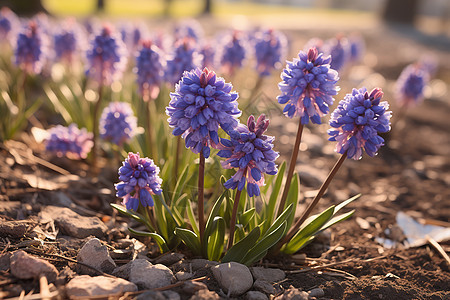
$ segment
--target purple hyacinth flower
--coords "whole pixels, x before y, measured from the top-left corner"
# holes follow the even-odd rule
[[[201,47],[199,51],[200,54],[203,58],[202,65],[203,69],[205,67],[211,69],[212,67],[213,69],[216,52],[215,48],[213,47],[211,42],[205,42]]]
[[[353,89],[352,93],[346,95],[344,99],[340,101],[339,105],[331,115],[330,124],[333,129],[327,130],[330,136],[329,141],[337,141],[336,152],[343,154],[347,151],[347,157],[356,160],[362,158],[363,148],[368,155],[372,157],[376,155],[379,148],[384,145],[384,139],[377,134],[390,131],[390,124],[391,112],[386,110],[390,107],[386,101],[380,102],[384,92],[379,88],[375,88],[369,93],[365,87],[360,89]]]
[[[123,198],[123,203],[127,209],[137,211],[140,203],[144,207],[150,206],[151,208],[154,204],[152,195],[160,195],[162,191],[161,186],[162,180],[159,176],[159,169],[152,160],[146,157],[142,159],[138,153],[135,154],[130,152],[120,168],[118,173],[120,182],[115,185],[117,197]]]
[[[17,27],[21,26],[17,16],[7,7],[2,7],[0,11],[0,43],[4,41],[9,41],[11,44],[11,41],[14,31]]]
[[[319,53],[323,53],[324,52],[323,47],[324,49],[324,43],[322,39],[315,37],[308,40],[303,49],[304,52],[306,52],[311,48],[316,48]]]
[[[15,54],[15,64],[20,68],[28,73],[36,74],[41,72],[44,62],[46,58],[47,46],[47,41],[46,37],[42,34],[37,25],[34,21],[30,21],[22,30],[18,35],[16,43]]]
[[[347,39],[341,36],[328,40],[325,44],[324,49],[324,53],[331,55],[332,59],[330,64],[331,68],[337,71],[340,71],[350,59],[350,46]]]
[[[365,45],[364,40],[360,35],[354,34],[349,37],[349,60],[353,62],[357,62],[361,60],[363,58],[365,49]]]
[[[78,25],[74,19],[68,19],[64,27],[57,32],[53,37],[55,57],[56,61],[62,61],[70,64],[75,62],[75,57],[77,57],[79,51],[85,43],[80,29]]]
[[[122,40],[117,35],[109,25],[104,25],[100,34],[96,35],[91,42],[90,48],[87,52],[87,62],[86,75],[94,80],[101,85],[110,85],[113,81],[118,80],[122,77],[127,61],[127,50]]]
[[[319,54],[316,48],[310,48],[307,53],[300,51],[299,58],[295,58],[292,62],[288,61],[286,66],[281,75],[282,80],[278,85],[282,94],[277,97],[278,102],[286,105],[283,111],[285,115],[291,118],[295,116],[301,116],[301,124],[307,124],[311,118],[312,123],[321,124],[321,117],[329,112],[329,108],[333,103],[334,100],[332,96],[336,95],[339,89],[336,85],[338,79],[338,73],[330,67],[331,56],[324,57],[322,53]]]
[[[140,44],[142,45],[140,49],[136,58],[136,67],[135,71],[137,74],[137,81],[140,93],[145,101],[152,100],[156,99],[159,94],[160,90],[160,86],[163,80],[164,76],[164,66],[159,48],[153,45],[151,41],[144,41]]]
[[[84,128],[80,130],[76,124],[72,124],[67,127],[60,125],[54,127],[48,130],[48,137],[46,140],[46,150],[50,152],[54,153],[59,157],[66,157],[72,159],[85,159],[90,151],[93,145],[93,137],[92,133],[88,133],[86,129]]]
[[[167,61],[167,64],[165,72],[165,80],[171,84],[174,84],[178,82],[182,76],[184,71],[190,71],[201,65],[201,56],[197,53],[194,40],[189,38],[185,38],[176,42],[175,41],[174,50],[172,54]]]
[[[134,115],[133,109],[132,111],[130,104],[123,102],[111,102],[103,111],[100,120],[100,127],[99,132],[102,139],[108,140],[117,145],[121,146],[123,143],[128,141],[135,135],[137,127],[137,119]]]
[[[193,19],[189,19],[181,22],[176,26],[174,34],[176,40],[187,38],[192,39],[196,42],[198,42],[203,38],[204,34],[203,29],[201,25],[197,20]]]
[[[218,130],[219,126],[226,132],[230,131],[238,125],[237,117],[241,114],[237,102],[238,94],[235,92],[231,92],[233,86],[229,83],[225,83],[224,79],[216,76],[215,72],[209,71],[206,67],[202,70],[198,68],[189,72],[186,71],[178,84],[176,85],[175,92],[170,94],[171,100],[168,107],[166,109],[166,113],[169,117],[169,125],[174,128],[173,133],[176,136],[183,135],[186,147],[191,149],[194,153],[198,153],[202,152],[205,158],[209,157],[210,151],[210,146],[215,147],[219,142]]]
[[[218,51],[217,58],[218,60],[217,65],[222,67],[222,71],[226,74],[233,75],[237,68],[241,68],[246,57],[247,49],[246,42],[243,38],[241,32],[235,31],[231,34],[225,35],[222,41]]]
[[[284,58],[287,46],[287,39],[285,35],[280,32],[272,30],[266,30],[257,34],[255,44],[256,68],[260,76],[269,76],[273,70],[281,68],[281,62]]]
[[[250,197],[260,195],[260,191],[259,187],[264,185],[264,178],[263,173],[274,175],[278,172],[275,161],[279,154],[272,149],[274,137],[263,135],[269,125],[269,121],[263,113],[255,123],[255,118],[252,116],[248,117],[247,126],[241,124],[234,130],[230,132],[230,139],[221,139],[221,144],[219,148],[218,156],[225,158],[227,159],[222,162],[222,166],[227,169],[238,168],[237,172],[223,185],[227,188],[242,190],[247,183],[247,192]]]
[[[415,106],[424,100],[424,89],[429,80],[429,74],[426,69],[422,68],[418,65],[411,64],[406,67],[402,72],[399,77],[396,84],[397,94],[397,100],[400,106],[407,107]]]

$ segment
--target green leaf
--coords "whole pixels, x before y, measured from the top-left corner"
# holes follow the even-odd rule
[[[278,242],[282,238],[285,233],[287,227],[287,223],[285,220],[280,226],[273,231],[268,234],[259,241],[254,247],[249,250],[240,263],[247,265],[247,266],[258,260],[266,255],[268,250]]]
[[[152,230],[155,230],[147,221],[145,217],[138,213],[131,210],[126,209],[124,206],[116,204],[110,204],[113,208],[117,210],[121,213],[135,220],[144,224]]]
[[[260,236],[260,229],[259,227],[255,227],[247,236],[235,244],[230,248],[222,259],[223,264],[224,263],[233,261],[237,262],[241,262],[246,253],[253,247],[258,240]]]
[[[204,254],[207,254],[208,248],[208,239],[210,235],[211,235],[213,231],[214,221],[217,216],[218,216],[220,209],[223,200],[227,194],[227,190],[226,189],[216,201],[213,206],[206,222],[203,240],[202,243],[202,249]]]
[[[286,200],[285,208],[286,207],[288,207],[291,203],[293,206],[293,210],[292,214],[288,217],[287,222],[287,228],[291,228],[294,218],[298,202],[299,190],[299,176],[296,172],[293,176],[289,190]]]
[[[225,232],[225,222],[223,218],[221,217],[217,217],[214,219],[213,232],[210,236],[207,244],[208,252],[208,259],[214,261],[218,261],[220,258],[222,254],[224,248]]]
[[[188,218],[191,226],[192,226],[193,231],[198,235],[199,235],[199,230],[197,225],[197,221],[195,217],[194,211],[192,207],[192,203],[189,199],[187,202],[187,206],[188,205],[186,212],[187,211]]]
[[[275,183],[273,184],[271,193],[267,205],[265,206],[264,217],[265,221],[266,219],[266,225],[262,227],[262,233],[266,232],[272,222],[273,218],[274,218],[275,212],[277,205],[277,200],[281,189],[282,181],[283,183],[284,173],[286,168],[286,164],[284,161],[279,168],[277,177],[276,178]]]
[[[176,205],[178,203],[177,202],[182,194],[182,192],[187,182],[187,179],[189,171],[189,164],[187,164],[184,168],[180,175],[179,174],[178,180],[175,186],[174,195],[173,193],[172,203]]]
[[[254,207],[246,211],[241,215],[239,217],[239,223],[243,224],[244,227],[246,227],[255,215],[256,210]]]
[[[194,255],[199,256],[201,255],[201,249],[198,235],[197,235],[193,232],[190,230],[182,228],[177,227],[175,230],[175,235],[181,238],[181,239],[190,250],[192,251]]]
[[[357,199],[361,197],[361,194],[358,194],[346,200],[339,204],[335,207],[334,214],[335,214],[341,209],[350,203]]]
[[[304,246],[305,242],[307,242],[316,232],[320,230],[322,226],[326,224],[331,218],[333,214],[335,206],[332,206],[326,210],[318,215],[313,217],[309,223],[304,222],[306,225],[302,227],[292,239],[285,246],[282,251],[287,254],[292,254],[294,253]]]
[[[293,211],[293,204],[289,204],[289,205],[283,212],[274,222],[269,228],[263,236],[263,238],[268,235],[270,234],[278,228],[285,220],[287,225],[287,219],[289,218]]]
[[[348,212],[334,217],[330,220],[322,227],[321,226],[320,231],[322,231],[336,224],[349,218],[354,214],[355,210],[352,210]]]
[[[131,228],[128,228],[129,231],[134,234],[140,236],[144,236],[153,238],[158,245],[161,253],[164,253],[169,251],[169,248],[166,242],[163,237],[156,233],[147,232],[138,230],[135,230]]]

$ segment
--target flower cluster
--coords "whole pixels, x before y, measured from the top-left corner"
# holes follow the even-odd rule
[[[76,55],[76,51],[80,48],[80,41],[79,34],[76,30],[75,22],[74,24],[73,22],[71,27],[63,29],[59,32],[55,34],[53,38],[55,55],[56,60],[60,61],[64,61],[71,64],[74,60],[74,56]]]
[[[194,153],[198,153],[202,152],[205,157],[209,157],[210,151],[210,146],[216,146],[219,142],[218,131],[219,125],[226,133],[239,125],[236,119],[240,114],[237,101],[238,95],[236,92],[231,92],[233,86],[229,83],[225,83],[224,79],[216,76],[214,72],[210,71],[206,68],[202,70],[198,68],[189,72],[185,72],[178,84],[176,85],[175,92],[170,94],[171,100],[166,110],[168,117],[169,125],[174,128],[173,133],[175,136],[184,135],[186,147],[191,149]]]
[[[65,156],[71,159],[85,159],[90,151],[93,145],[92,137],[93,138],[92,133],[88,133],[85,128],[79,129],[76,124],[72,124],[67,127],[59,125],[52,128],[48,130],[49,137],[46,140],[46,150],[50,152],[54,153],[59,157]]]
[[[165,71],[165,80],[170,83],[174,84],[178,82],[182,76],[184,71],[190,71],[195,68],[199,66],[201,62],[201,58],[197,52],[194,46],[194,41],[190,38],[184,38],[176,42],[174,46],[174,51],[171,56],[167,61],[167,67]]]
[[[87,76],[93,79],[98,83],[102,85],[109,85],[114,81],[120,79],[126,66],[127,61],[126,48],[122,40],[116,36],[111,27],[106,24],[102,29],[100,34],[95,36],[87,53],[87,60],[88,62],[86,70]]]
[[[262,76],[269,76],[271,73],[271,71],[277,68],[281,68],[281,61],[285,54],[287,46],[287,40],[285,36],[280,32],[272,30],[262,31],[256,38],[255,47],[256,66],[258,73]]]
[[[277,97],[278,102],[286,105],[283,111],[285,115],[291,118],[295,116],[301,116],[301,124],[307,124],[311,118],[312,123],[321,124],[321,117],[329,112],[329,108],[333,103],[334,99],[331,97],[336,95],[339,88],[335,85],[339,79],[336,71],[330,68],[331,57],[323,57],[322,53],[319,54],[316,48],[310,48],[307,53],[300,51],[299,58],[294,59],[292,62],[288,61],[286,66],[281,75],[282,81],[278,85],[282,94]]]
[[[328,40],[324,47],[324,52],[331,55],[332,59],[330,65],[331,68],[337,71],[340,71],[350,59],[350,46],[347,39],[339,35],[338,37]]]
[[[402,72],[399,77],[396,84],[397,92],[397,100],[401,106],[408,107],[415,105],[423,101],[424,97],[423,91],[429,79],[429,74],[425,68],[422,68],[418,65],[408,65]]]
[[[160,90],[160,86],[163,80],[164,74],[164,68],[159,49],[149,41],[144,41],[140,44],[142,45],[140,49],[136,58],[136,64],[137,82],[139,87],[139,91],[145,101],[156,99],[159,94]]]
[[[135,154],[130,152],[120,168],[119,169],[119,178],[120,182],[115,185],[117,197],[123,198],[123,203],[127,209],[131,209],[137,211],[140,203],[143,207],[152,206],[154,205],[152,195],[158,195],[162,193],[161,186],[162,180],[159,176],[159,169],[152,160],[146,157],[141,159],[139,152]]]
[[[391,112],[387,111],[388,105],[387,101],[380,102],[383,94],[380,88],[375,88],[370,93],[364,88],[360,89],[353,89],[352,93],[347,95],[339,104],[335,111],[331,114],[330,126],[334,128],[327,131],[330,136],[329,141],[337,141],[336,152],[343,154],[347,151],[347,157],[357,160],[361,158],[364,149],[369,156],[375,156],[378,150],[384,143],[384,139],[377,134],[390,131],[390,124]]]
[[[46,41],[45,36],[41,34],[36,23],[31,20],[28,25],[23,28],[22,32],[20,32],[17,38],[16,46],[15,51],[15,64],[23,70],[28,73],[40,73],[44,64],[46,48],[47,44]]]
[[[246,57],[247,51],[244,40],[241,33],[236,31],[231,34],[224,37],[222,44],[219,49],[218,57],[218,61],[217,65],[221,65],[225,74],[234,74],[235,70],[241,68]]]
[[[247,192],[250,197],[260,195],[260,191],[259,186],[264,186],[264,180],[263,173],[274,175],[278,172],[275,161],[279,154],[272,149],[274,137],[263,135],[269,125],[269,121],[263,113],[256,122],[253,116],[248,117],[247,126],[241,124],[234,130],[230,131],[230,139],[221,139],[220,150],[217,155],[227,159],[221,163],[225,169],[238,168],[237,172],[223,185],[227,188],[243,190],[247,182]]]
[[[117,145],[121,146],[125,142],[131,139],[135,134],[137,126],[137,119],[134,115],[133,111],[128,103],[122,102],[111,102],[103,111],[100,120],[100,127],[99,131],[102,139],[108,140]]]
[[[15,28],[16,27],[18,26],[19,22],[17,16],[10,9],[6,7],[2,7],[0,11],[0,41],[6,41],[10,39],[11,38],[11,34]]]

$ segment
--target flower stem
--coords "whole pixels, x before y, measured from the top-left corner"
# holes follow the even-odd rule
[[[235,195],[235,196],[232,213],[230,223],[230,227],[228,243],[227,249],[229,250],[233,245],[234,236],[237,211],[239,203],[241,192],[238,188]]]
[[[325,192],[329,185],[332,180],[345,160],[347,156],[347,150],[339,159],[334,166],[320,188],[320,189],[316,196],[308,206],[301,216],[293,226],[285,237],[280,241],[278,249],[284,244],[288,242],[296,233],[300,227],[310,214],[321,198]]]
[[[151,124],[153,111],[155,107],[151,105],[152,100],[148,100],[147,102],[146,100],[147,112],[147,116],[146,120],[147,122],[146,127],[148,140],[147,142],[149,154],[156,163],[158,163],[158,157],[156,149],[156,141],[154,140],[153,129]]]
[[[205,228],[204,213],[204,176],[205,162],[205,158],[202,152],[200,152],[199,163],[199,168],[198,189],[198,213],[199,225],[200,241],[203,241],[204,232]]]
[[[95,104],[93,115],[93,138],[92,159],[92,163],[95,170],[97,167],[97,157],[98,153],[99,127],[99,115],[101,106],[101,102],[103,97],[103,85],[101,84],[99,85],[98,94],[98,99],[96,103]]]
[[[299,118],[299,120],[298,129],[294,146],[293,150],[289,164],[289,167],[286,181],[283,192],[282,197],[279,204],[277,215],[278,217],[283,212],[285,204],[291,183],[296,164],[297,159],[303,130],[303,125],[301,122],[301,118]]]

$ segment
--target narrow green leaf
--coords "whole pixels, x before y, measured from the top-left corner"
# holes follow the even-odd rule
[[[247,266],[251,264],[262,257],[266,255],[268,250],[273,246],[282,238],[285,233],[287,227],[287,223],[285,220],[278,228],[271,232],[263,238],[253,247],[249,250],[240,263],[247,265]]]
[[[330,220],[322,227],[321,226],[320,231],[322,231],[336,224],[349,218],[354,214],[355,210],[352,210],[348,212],[334,217]]]
[[[216,217],[214,220],[214,224],[216,224],[212,227],[214,228],[213,232],[210,236],[207,245],[208,243],[208,259],[212,261],[218,261],[220,258],[222,254],[224,248],[225,234],[225,222],[223,218],[221,217]]]
[[[306,225],[302,227],[292,239],[285,246],[282,251],[287,254],[292,254],[299,250],[302,246],[303,247],[305,242],[318,231],[319,231],[321,227],[329,221],[333,215],[334,210],[334,206],[332,206],[320,214],[316,216],[308,223],[305,222]]]
[[[299,188],[299,176],[296,172],[293,176],[291,183],[286,200],[285,208],[286,207],[288,207],[291,203],[293,206],[293,211],[287,220],[287,228],[291,228],[292,224],[293,223],[296,210],[298,204]]]
[[[190,230],[182,228],[177,227],[175,230],[175,235],[181,238],[181,239],[185,244],[193,253],[195,255],[201,255],[201,249],[200,245],[199,238],[195,233]]]
[[[202,245],[203,254],[206,255],[208,250],[208,239],[211,234],[212,234],[213,230],[214,220],[219,213],[221,205],[225,196],[227,193],[226,189],[216,201],[213,206],[206,222]]]
[[[335,214],[341,209],[350,203],[357,199],[361,197],[361,194],[358,194],[346,200],[339,204],[335,207],[334,214]]]
[[[174,195],[173,193],[172,203],[176,205],[176,200],[178,200],[179,199],[186,184],[189,171],[189,164],[187,164],[184,168],[180,175],[179,174],[178,180],[175,186]]]
[[[276,208],[277,206],[277,200],[281,189],[282,181],[283,183],[284,173],[286,168],[286,164],[284,161],[279,168],[277,177],[272,187],[271,196],[270,194],[269,201],[265,207],[264,216],[265,221],[266,219],[266,224],[263,228],[262,231],[264,234],[269,227],[274,217]]]
[[[187,206],[188,206],[186,211],[187,211],[188,218],[191,226],[192,226],[193,231],[198,235],[199,235],[199,230],[197,225],[197,221],[195,217],[194,211],[192,205],[192,203],[189,199],[187,202]]]
[[[285,220],[287,225],[287,219],[289,218],[293,211],[293,204],[289,204],[289,205],[283,212],[274,222],[269,228],[263,235],[263,238],[268,235],[270,234],[278,228]]]
[[[241,215],[239,217],[239,223],[243,224],[244,227],[246,227],[250,222],[255,215],[256,210],[254,207],[246,211]]]
[[[134,234],[140,236],[144,236],[153,238],[158,245],[161,253],[164,253],[169,251],[170,250],[166,242],[163,237],[156,233],[147,232],[138,230],[135,230],[131,228],[128,228],[129,231]]]
[[[131,210],[126,209],[124,206],[116,204],[110,204],[113,208],[117,210],[121,213],[139,222],[143,223],[147,226],[151,228],[152,230],[156,230],[146,221],[145,217],[138,213]]]
[[[237,262],[241,262],[246,253],[250,250],[258,240],[260,236],[260,229],[261,228],[257,227],[251,231],[247,236],[235,244],[230,248],[222,259],[222,263],[234,261]]]

